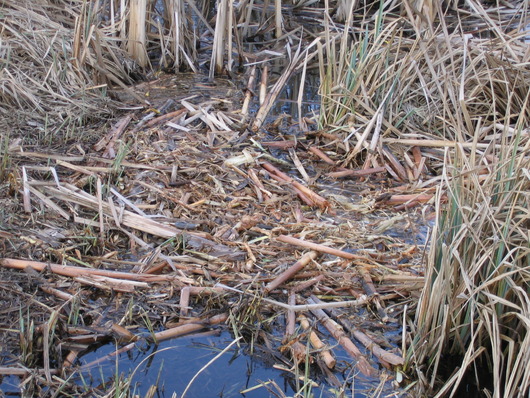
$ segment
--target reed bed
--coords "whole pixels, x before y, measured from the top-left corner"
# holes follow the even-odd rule
[[[528,11],[523,4],[517,9],[526,14],[517,16],[510,28],[505,30],[495,23],[487,12],[473,14],[473,19],[479,27],[484,23],[492,24],[487,31],[467,32],[464,27],[470,23],[461,9],[458,13],[438,10],[441,17],[434,27],[425,27],[410,18],[397,18],[382,8],[370,18],[355,22],[352,10],[342,33],[334,33],[330,22],[325,25],[326,40],[319,53],[319,69],[321,73],[321,104],[320,125],[335,132],[345,145],[345,158],[341,165],[361,164],[366,168],[389,164],[388,171],[403,181],[413,181],[413,176],[405,171],[412,158],[411,147],[418,146],[432,162],[431,167],[442,167],[444,160],[443,148],[461,144],[469,151],[473,142],[481,144],[472,148],[482,153],[490,145],[500,145],[498,131],[513,126],[514,116],[522,112],[527,119],[529,111],[525,98],[529,82],[528,53],[524,37]]]
[[[0,73],[0,110],[3,120],[18,131],[22,130],[41,139],[49,134],[57,139],[60,134],[72,136],[73,130],[85,122],[111,114],[111,102],[105,94],[107,82],[131,83],[127,73],[119,59],[123,57],[123,52],[111,42],[100,40],[104,36],[94,24],[94,13],[84,1],[72,1],[59,4],[47,1],[7,1],[2,2],[0,57],[2,61]]]
[[[319,52],[322,103],[320,121],[321,128],[331,128],[335,138],[343,143],[344,158],[341,165],[347,167],[360,165],[365,169],[383,167],[398,180],[412,182],[421,187],[437,180],[437,219],[428,256],[425,287],[420,300],[415,323],[411,323],[414,339],[408,351],[408,368],[419,379],[417,394],[455,397],[464,390],[495,397],[523,397],[529,394],[530,380],[528,368],[529,282],[529,185],[530,57],[528,50],[528,3],[512,3],[513,9],[486,9],[483,3],[471,1],[463,8],[450,11],[433,2],[403,3],[405,19],[393,16],[382,6],[373,16],[355,22],[352,3],[346,15],[344,30],[337,32],[330,18],[324,20],[326,40]],[[418,152],[429,158],[429,168],[436,176],[419,175],[411,170]]]
[[[189,27],[190,16],[184,13],[184,1],[167,1],[161,10],[156,9],[154,2],[144,0],[87,2],[82,0],[72,0],[59,3],[47,0],[29,1],[16,1],[4,0],[2,4],[0,55],[1,62],[0,77],[0,111],[4,122],[29,136],[37,137],[42,141],[44,136],[56,140],[63,136],[70,138],[76,137],[74,130],[89,120],[93,121],[112,115],[118,106],[111,98],[113,89],[127,90],[139,103],[147,103],[146,99],[136,95],[127,87],[133,82],[144,78],[152,71],[151,64],[156,62],[157,68],[179,69],[189,67],[195,68],[196,59],[194,51],[196,39]]]
[[[410,367],[415,367],[424,392],[430,396],[457,396],[464,390],[495,397],[522,397],[528,395],[530,386],[528,324],[530,237],[527,232],[530,219],[528,211],[530,183],[527,169],[530,164],[529,128],[530,114],[529,99],[530,73],[528,48],[519,29],[506,31],[493,24],[486,38],[463,32],[463,21],[459,21],[452,33],[444,23],[430,34],[412,40],[395,34],[390,25],[365,37],[364,44],[356,49],[356,74],[363,73],[360,79],[350,81],[355,96],[333,107],[336,116],[348,109],[362,110],[353,114],[366,112],[366,102],[376,111],[370,119],[358,117],[365,133],[352,134],[351,161],[362,150],[378,150],[378,159],[384,159],[384,144],[413,144],[424,148],[439,138],[456,144],[430,153],[439,160],[441,183],[438,188],[437,217],[427,261],[426,280],[413,327],[414,340],[408,351]],[[393,43],[392,50],[377,41],[381,36],[381,41]],[[378,123],[378,112],[384,112],[384,123]],[[488,15],[479,13],[485,22],[491,23]],[[526,13],[521,21],[528,20],[528,9],[522,8]],[[394,79],[384,78],[392,70]],[[371,151],[367,158],[375,165]]]
[[[11,257],[0,258],[0,272],[7,276],[11,268],[50,272],[53,283],[38,283],[38,297],[55,297],[55,307],[41,309],[39,301],[31,299],[19,323],[1,329],[13,341],[13,329],[19,333],[21,357],[12,356],[1,374],[17,374],[36,395],[46,388],[86,393],[90,390],[68,382],[50,387],[53,376],[70,368],[78,356],[94,342],[114,339],[122,345],[113,355],[129,351],[140,337],[125,329],[140,327],[134,320],[142,316],[152,343],[228,322],[236,339],[246,335],[252,348],[260,338],[278,341],[261,326],[285,327],[284,340],[275,346],[298,371],[303,364],[309,383],[310,356],[315,357],[326,382],[341,390],[357,385],[354,376],[337,383],[328,369],[335,367],[332,344],[342,344],[363,376],[380,376],[382,389],[390,384],[379,368],[403,371],[419,381],[407,387],[416,395],[455,396],[463,385],[494,397],[527,396],[529,388],[529,238],[530,54],[528,47],[529,8],[524,0],[495,6],[479,1],[266,1],[116,0],[51,2],[4,0],[0,25],[0,121],[18,131],[0,136],[0,180],[4,179],[1,212],[0,248]],[[414,298],[423,282],[418,246],[383,234],[395,228],[414,234],[413,207],[420,205],[425,220],[435,204],[436,216],[419,304]],[[84,148],[79,127],[115,113],[117,89],[128,94],[134,109],[104,131],[96,144]],[[269,114],[285,90],[296,92],[301,136],[291,136],[293,126],[282,128],[284,117],[272,121]],[[82,304],[63,287],[69,283],[85,298],[95,289],[106,305],[118,308],[110,331],[85,313],[95,311],[94,303]],[[320,77],[320,113],[310,118],[301,114],[305,75],[316,68]],[[401,343],[374,338],[356,325],[369,312],[384,324],[369,323],[382,336],[402,318],[406,335]],[[52,146],[60,138],[73,138],[77,154],[28,149],[28,134],[41,146]],[[197,77],[161,78],[129,87],[136,80],[189,69],[209,73],[211,87]],[[358,220],[359,214],[376,214],[382,206],[393,216],[366,224]],[[304,320],[305,315],[328,330],[324,344]],[[41,213],[56,225],[43,231],[25,231],[28,224],[42,229]],[[2,283],[2,297],[27,297]],[[300,90],[289,87],[290,77],[302,73]],[[157,293],[148,308],[138,291]],[[255,82],[259,81],[259,103],[252,112]],[[219,91],[219,74],[234,79]],[[115,299],[114,292],[128,296],[133,307]],[[50,348],[59,345],[69,352],[66,357]],[[133,251],[136,259],[124,260],[119,254]],[[32,289],[31,281],[16,280],[25,290]],[[309,396],[311,390],[295,381],[298,390]],[[32,346],[35,334],[43,337],[41,346]],[[169,318],[146,315],[154,308]],[[156,87],[167,92],[163,102],[156,94]],[[131,386],[116,379],[116,389]],[[280,311],[285,311],[285,324],[278,321]],[[376,197],[374,185],[386,192]],[[190,294],[203,298],[190,304]],[[33,313],[41,311],[38,328]],[[13,313],[16,302],[4,314]]]
[[[477,390],[488,391],[495,397],[526,397],[530,387],[528,363],[530,350],[529,272],[530,238],[528,231],[530,216],[528,212],[530,185],[528,170],[530,164],[528,130],[528,121],[521,113],[514,131],[509,130],[499,133],[502,143],[501,149],[490,151],[496,160],[492,163],[487,161],[486,156],[458,149],[454,154],[448,154],[447,167],[441,188],[447,192],[448,204],[438,203],[438,217],[428,258],[425,287],[421,297],[416,318],[417,326],[415,339],[409,351],[413,364],[426,364],[417,368],[433,391],[438,391],[437,396],[453,396],[460,386],[477,385]],[[453,367],[444,366],[444,362],[452,363]]]

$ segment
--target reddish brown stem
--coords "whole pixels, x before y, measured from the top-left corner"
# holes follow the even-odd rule
[[[348,259],[361,259],[366,261],[370,261],[369,259],[363,256],[359,256],[351,253],[336,249],[327,246],[306,241],[292,237],[284,235],[279,235],[277,240],[282,242],[298,246],[307,248],[323,253],[325,253]]]
[[[272,281],[265,287],[265,292],[268,293],[276,288],[285,282],[290,279],[297,273],[301,270],[311,261],[315,259],[318,255],[318,252],[312,251],[303,256],[303,257],[285,271]]]

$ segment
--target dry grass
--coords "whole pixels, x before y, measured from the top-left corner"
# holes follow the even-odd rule
[[[530,347],[529,335],[530,315],[529,279],[530,238],[528,231],[530,220],[528,209],[530,202],[529,148],[528,129],[521,128],[529,123],[521,115],[515,132],[507,131],[501,132],[503,143],[501,149],[492,151],[496,158],[494,163],[489,165],[490,173],[481,174],[487,162],[485,157],[461,150],[448,158],[449,167],[444,175],[443,189],[447,189],[449,200],[447,205],[438,204],[438,218],[427,265],[427,283],[419,305],[416,338],[410,352],[414,363],[428,365],[419,369],[429,377],[429,388],[437,387],[438,377],[449,370],[440,368],[443,358],[456,357],[458,367],[440,391],[439,396],[456,390],[466,371],[476,372],[479,386],[483,388],[495,386],[492,397],[511,397],[526,396],[530,387],[530,375],[528,366]]]
[[[344,32],[336,34],[334,25],[326,19],[326,40],[320,51],[322,110],[320,123],[323,128],[332,127],[343,140],[345,151],[344,165],[362,163],[364,168],[386,165],[397,179],[423,184],[404,170],[411,158],[410,146],[416,146],[431,159],[431,169],[440,173],[441,184],[438,189],[437,220],[427,264],[427,284],[422,294],[414,326],[414,340],[409,350],[409,365],[415,367],[422,386],[417,392],[452,397],[461,385],[476,384],[483,394],[495,397],[526,397],[530,387],[529,354],[530,296],[530,237],[528,230],[530,223],[529,127],[530,119],[530,54],[524,31],[530,17],[527,2],[512,3],[513,8],[486,8],[481,2],[468,1],[465,8],[449,14],[432,2],[418,1],[413,4],[403,2],[405,19],[393,17],[382,8],[371,18],[366,16],[360,26],[354,22],[352,10],[347,15]],[[455,362],[455,369],[448,369],[450,360]]]
[[[432,30],[419,30],[414,21],[388,16],[382,8],[375,16],[354,23],[352,17],[346,21],[347,30],[340,34],[333,34],[331,23],[326,26],[326,42],[320,54],[322,109],[320,122],[322,126],[331,127],[342,137],[347,151],[344,164],[363,162],[365,167],[372,167],[391,162],[387,147],[406,165],[410,144],[426,147],[449,146],[456,142],[467,145],[475,141],[488,144],[497,139],[495,132],[513,125],[515,116],[521,111],[526,119],[530,111],[523,103],[530,82],[529,55],[521,33],[528,14],[520,16],[519,24],[514,19],[509,32],[496,25],[486,32],[467,34],[464,25],[469,24],[463,13],[446,15]],[[491,21],[491,15],[472,14],[478,25]],[[439,161],[439,167],[443,162],[443,151],[431,151],[428,156]],[[403,181],[411,178],[398,167],[392,166],[393,172]]]
[[[400,84],[407,83],[412,90],[398,90],[400,100],[412,99],[420,123],[404,120],[401,136],[428,139],[438,137],[456,142],[455,150],[445,150],[437,212],[438,216],[427,264],[426,286],[417,311],[415,338],[409,353],[422,379],[425,374],[427,388],[439,396],[453,396],[461,385],[476,383],[481,393],[496,397],[526,397],[530,387],[530,374],[527,366],[530,349],[528,336],[530,321],[529,298],[530,215],[529,136],[530,109],[528,88],[530,84],[529,54],[520,34],[504,31],[498,26],[491,26],[490,38],[482,39],[463,34],[460,20],[453,34],[442,24],[443,35],[436,34],[427,39],[416,39],[409,49],[410,67],[400,74]],[[449,360],[455,360],[455,369],[447,369]],[[447,204],[441,203],[442,193],[449,199]],[[477,14],[487,22],[488,14]]]
[[[151,62],[147,54],[148,50],[159,66],[175,69],[194,65],[195,61],[193,51],[196,38],[189,33],[188,16],[183,12],[183,1],[167,1],[162,13],[149,2],[144,1],[108,2],[88,2],[80,0],[71,0],[57,3],[49,0],[25,1],[4,0],[2,4],[2,17],[0,21],[0,91],[1,115],[6,125],[36,137],[42,142],[44,137],[53,136],[55,141],[62,135],[68,138],[78,137],[75,130],[89,120],[96,120],[113,113],[117,105],[109,98],[109,91],[116,87],[127,90],[127,85],[148,72]],[[137,101],[144,102],[138,96]]]
[[[0,101],[3,105],[0,109],[2,118],[13,127],[28,131],[41,137],[50,131],[61,130],[72,134],[72,129],[78,126],[86,120],[110,114],[109,100],[105,95],[106,83],[113,80],[129,82],[126,72],[117,60],[123,56],[122,52],[109,42],[101,41],[101,31],[88,21],[94,18],[93,10],[87,8],[81,0],[58,4],[43,0],[39,1],[13,1],[5,0],[3,4],[0,25],[2,36],[0,44],[0,58],[2,62],[0,73]]]

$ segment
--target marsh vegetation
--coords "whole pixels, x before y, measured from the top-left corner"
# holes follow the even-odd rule
[[[82,373],[144,344],[153,345],[199,331],[220,328],[234,338],[221,352],[266,352],[270,362],[288,374],[289,393],[309,397],[317,391],[324,396],[458,396],[463,390],[487,397],[524,397],[530,393],[529,347],[530,169],[530,15],[528,1],[342,0],[200,0],[1,1],[0,6],[0,328],[1,337],[0,378],[16,378],[21,396],[132,396],[135,392],[132,374],[109,376],[111,383],[90,383]],[[240,393],[285,396],[287,389],[266,381]],[[108,341],[116,344],[111,354],[87,363],[82,357]],[[144,395],[163,394],[159,379]],[[186,395],[186,381],[177,394]]]

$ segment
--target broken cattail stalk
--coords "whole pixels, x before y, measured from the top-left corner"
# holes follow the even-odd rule
[[[51,369],[47,370],[43,369],[28,369],[13,367],[0,367],[0,375],[12,375],[21,377],[25,377],[31,374],[35,374],[42,375],[49,371],[49,374],[57,375],[61,374],[61,370],[57,369]]]
[[[361,373],[366,376],[370,376],[374,377],[378,374],[377,370],[371,366],[366,358],[355,345],[347,336],[339,325],[333,320],[321,309],[312,309],[311,311],[322,324],[348,353],[351,356],[358,360],[357,365]],[[318,303],[312,298],[307,299],[307,301],[310,305]]]
[[[304,167],[297,154],[294,148],[289,148],[288,152],[294,164],[302,177],[306,183],[310,183],[310,178]]]
[[[222,293],[224,289],[217,287],[195,287],[187,286],[183,288],[182,287],[181,292],[180,300],[179,304],[181,308],[180,312],[181,316],[187,316],[188,312],[189,300],[191,295],[205,294]]]
[[[146,269],[144,271],[145,274],[160,274],[162,270],[169,266],[170,265],[167,261],[163,261],[159,263],[149,267]]]
[[[308,150],[317,156],[325,162],[331,165],[336,165],[336,163],[330,158],[320,149],[318,147],[312,146]]]
[[[40,289],[46,293],[47,293],[54,296],[66,301],[72,300],[75,296],[68,293],[62,291],[58,289],[52,288],[48,286],[40,286]]]
[[[304,330],[309,331],[309,340],[311,344],[318,352],[324,362],[329,369],[333,369],[336,365],[336,361],[331,352],[313,330],[311,330],[309,322],[306,316],[301,314],[299,317],[300,324]]]
[[[406,181],[407,177],[407,174],[405,169],[393,153],[388,150],[384,148],[383,148],[382,152],[384,156],[389,162],[390,163],[386,165],[391,167],[394,172],[396,173],[400,180],[405,181]],[[388,167],[387,168],[388,171]]]
[[[369,301],[366,296],[360,296],[357,300],[334,302],[314,304],[291,305],[280,302],[266,298],[234,288],[228,286],[221,283],[218,283],[214,286],[221,287],[226,290],[235,292],[251,296],[257,298],[262,301],[270,304],[287,310],[300,311],[309,311],[313,309],[321,309],[334,308],[351,307],[363,305],[367,304]]]
[[[86,276],[80,276],[74,277],[74,280],[82,284],[98,288],[102,290],[107,290],[111,291],[132,293],[136,291],[137,288],[147,288],[149,287],[148,283],[128,280],[122,280],[103,276],[95,275],[88,275]]]
[[[128,343],[136,341],[140,338],[136,335],[131,332],[127,329],[115,323],[112,323],[111,330],[115,336],[118,342],[123,343]]]
[[[177,337],[197,331],[207,327],[223,323],[228,319],[228,315],[224,313],[215,316],[202,322],[183,325],[179,326],[159,332],[155,333],[154,338],[156,342],[164,341],[173,338]]]
[[[110,132],[100,139],[94,146],[94,151],[101,151],[103,148],[108,147],[105,151],[106,154],[111,152],[112,147],[116,141],[122,134],[131,121],[132,119],[132,113],[120,119],[112,128]]]
[[[153,127],[154,126],[160,123],[177,117],[182,115],[188,111],[187,109],[183,108],[163,115],[154,118],[145,124],[145,128]]]
[[[316,251],[312,251],[307,253],[299,260],[267,285],[264,290],[266,294],[267,294],[291,278],[319,255]]]
[[[347,252],[329,247],[324,245],[302,240],[300,239],[284,235],[277,236],[277,240],[286,243],[314,250],[323,253],[325,253],[352,260],[362,260],[366,261],[371,262],[371,260],[364,256],[360,256]]]
[[[229,57],[231,58],[231,40],[232,36],[230,32],[232,31],[232,26],[230,26],[231,18],[229,15],[232,1],[224,0],[218,0],[217,5],[217,12],[214,37],[209,76],[212,80],[215,74],[222,74],[224,67],[224,60],[225,50],[229,53]],[[225,49],[225,44],[228,48]]]
[[[30,267],[38,271],[49,270],[57,274],[72,277],[78,277],[84,275],[96,275],[114,278],[145,282],[157,282],[166,281],[179,282],[192,284],[194,281],[188,278],[174,275],[160,275],[138,274],[108,270],[92,269],[57,264],[45,263],[35,261],[4,258],[0,258],[0,265],[8,268],[23,269]]]
[[[245,118],[248,116],[248,112],[250,101],[253,95],[254,86],[256,75],[256,65],[253,65],[251,69],[247,86],[245,92],[245,96],[241,111],[242,116]]]
[[[260,142],[261,145],[265,147],[279,148],[280,149],[287,150],[287,149],[296,147],[297,144],[295,140],[287,140],[283,141],[272,141]]]
[[[391,319],[386,312],[380,299],[380,296],[373,283],[371,276],[366,267],[358,267],[357,269],[362,278],[362,285],[364,289],[367,296],[371,298],[371,302],[376,306],[377,312],[383,322],[396,321],[395,319]]]
[[[262,167],[266,169],[275,180],[281,181],[290,183],[293,188],[301,199],[310,206],[316,206],[324,210],[331,211],[331,204],[327,200],[311,190],[302,184],[296,181],[278,169],[268,162],[262,163]]]
[[[328,177],[337,178],[353,176],[363,176],[384,172],[387,170],[385,167],[377,167],[375,168],[368,168],[360,170],[345,170],[329,173],[327,175]]]
[[[293,336],[294,336],[296,327],[296,313],[292,310],[288,310],[287,317],[285,338],[287,339]],[[291,292],[289,295],[289,305],[296,305],[296,298],[295,294]]]
[[[279,39],[282,35],[282,0],[275,0],[275,33],[276,39]]]
[[[268,65],[264,65],[263,69],[262,67],[260,86],[259,87],[259,103],[261,107],[264,104],[267,93],[268,72]]]
[[[288,310],[287,317],[286,330],[285,335],[283,340],[284,344],[280,350],[283,351],[289,350],[293,359],[295,363],[300,364],[306,362],[306,347],[300,343],[295,335],[296,323],[296,315],[294,310]],[[289,305],[294,306],[296,303],[296,298],[294,293],[289,294]]]
[[[300,85],[298,91],[298,96],[297,103],[299,123],[300,131],[304,132],[304,133],[308,132],[307,122],[305,117],[303,117],[302,105],[303,99],[305,95],[306,90],[305,89],[306,78],[307,68],[308,57],[306,53],[303,65],[302,74],[300,80],[299,79]]]
[[[406,194],[402,195],[393,195],[389,198],[383,201],[386,204],[404,204],[408,202],[412,202],[425,203],[430,201],[434,196],[434,194]]]
[[[99,243],[101,247],[105,247],[105,220],[103,212],[103,200],[102,196],[103,192],[102,182],[99,176],[96,181],[96,196],[98,208],[99,233]]]
[[[31,207],[30,190],[30,186],[28,180],[26,168],[25,166],[22,166],[23,191],[23,203],[24,211],[27,213],[31,213]]]
[[[64,361],[63,362],[63,368],[67,368],[73,366],[80,352],[80,350],[72,349],[67,355]],[[100,325],[103,319],[103,315],[99,314],[96,318],[92,323],[92,327]]]
[[[319,282],[325,278],[325,276],[321,274],[303,282],[299,283],[292,288],[293,293],[294,292],[299,292],[304,290]]]
[[[343,313],[333,309],[329,311],[333,316],[340,320],[340,322],[353,336],[357,340],[361,343],[374,355],[383,363],[385,363],[396,366],[403,365],[404,361],[403,357],[384,350],[367,335],[354,326],[346,317],[342,316]],[[319,302],[318,298],[313,301]]]

